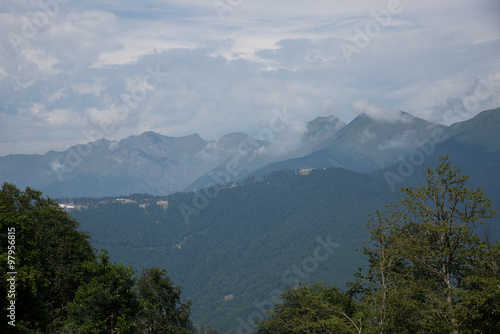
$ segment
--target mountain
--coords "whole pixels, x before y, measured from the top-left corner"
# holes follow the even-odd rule
[[[243,133],[231,133],[209,142],[194,134],[182,137],[168,137],[151,132],[114,142],[103,139],[83,145],[76,145],[63,152],[49,152],[44,155],[11,155],[0,158],[0,182],[11,182],[19,187],[32,186],[53,197],[80,196],[102,196],[132,193],[170,194],[179,191],[193,191],[218,183],[240,182],[247,177],[259,177],[275,170],[288,169],[296,170],[308,167],[340,167],[359,172],[368,172],[385,168],[397,162],[436,135],[453,138],[465,143],[474,141],[486,132],[495,133],[494,121],[499,110],[482,113],[462,126],[456,125],[449,127],[429,122],[401,111],[392,111],[388,114],[373,116],[362,113],[347,125],[334,116],[319,117],[295,129],[293,124],[285,124],[281,127],[263,129],[266,135],[259,135],[258,139]],[[489,151],[500,146],[496,140],[478,144],[487,145]],[[482,126],[475,124],[483,119],[491,121],[481,122]]]
[[[30,186],[37,188],[54,197],[77,196],[103,196],[134,193],[166,194],[181,190],[190,184],[193,180],[216,167],[222,160],[227,159],[248,136],[242,133],[228,134],[215,141],[205,141],[196,134],[182,137],[168,137],[152,132],[147,132],[137,136],[132,136],[115,143],[103,139],[83,145],[76,145],[63,152],[50,152],[44,155],[11,155],[0,158],[0,180],[13,183],[20,187]]]
[[[278,132],[275,139],[265,141],[256,139],[244,133],[231,133],[211,141],[207,141],[194,134],[182,137],[168,137],[152,132],[146,132],[141,135],[129,137],[117,142],[113,142],[103,139],[82,145],[76,145],[63,152],[49,152],[44,155],[11,155],[0,158],[0,182],[11,182],[22,188],[29,186],[34,187],[53,197],[80,196],[103,196],[133,193],[149,193],[157,195],[173,193],[188,188],[200,188],[213,182],[213,173],[230,172],[228,180],[240,176],[244,176],[256,169],[273,162],[307,154],[313,151],[325,141],[333,137],[345,124],[334,116],[318,118],[307,125],[307,130],[292,142],[289,137],[280,137]],[[236,172],[229,168],[237,168]]]
[[[400,111],[388,118],[377,119],[365,114],[360,115],[340,130],[336,136],[321,146],[319,150],[305,156],[271,164],[251,174],[257,177],[274,170],[285,169],[298,169],[308,167],[319,167],[332,166],[341,167],[355,171],[366,172],[387,167],[398,161],[400,157],[407,155],[437,133],[444,131],[445,126],[423,120],[405,112]]]
[[[64,152],[50,152],[45,155],[12,155],[0,158],[0,180],[14,183],[21,187],[28,186],[37,187],[52,196],[101,196],[122,193],[140,192],[169,193],[185,186],[187,176],[198,173],[203,174],[194,167],[201,161],[195,155],[207,146],[207,142],[202,139],[197,135],[175,138],[162,136],[152,132],[147,132],[139,136],[132,136],[118,142],[112,142],[105,140],[101,140],[82,145],[77,145]],[[201,166],[208,169],[213,166]]]
[[[479,145],[485,147],[490,152],[494,152],[500,150],[500,136],[498,129],[500,122],[500,108],[487,110],[480,113],[471,119],[451,125],[444,133],[444,137],[449,138],[456,138],[453,140],[464,144]]]
[[[326,148],[330,155],[336,157],[342,167],[359,171],[370,171],[388,166],[398,161],[398,156],[404,156],[416,148],[438,131],[443,131],[446,127],[438,124],[429,122],[413,116],[408,113],[400,111],[398,114],[388,119],[376,119],[362,113],[340,132],[338,137],[330,146]]]
[[[216,183],[242,180],[264,166],[292,158],[301,157],[328,145],[330,141],[334,140],[337,136],[340,130],[346,126],[343,122],[333,115],[325,117],[319,117],[307,123],[305,132],[300,134],[300,137],[287,135],[275,138],[271,141],[258,141],[255,139],[247,140],[241,149],[214,169],[196,180],[183,190],[185,191],[193,191]],[[273,169],[278,170],[283,168]]]
[[[422,174],[417,171],[417,165],[423,163],[428,166],[436,166],[438,162],[438,157],[449,154],[455,164],[459,166],[464,174],[471,176],[471,183],[482,188],[488,194],[500,204],[500,108],[483,111],[469,120],[453,124],[418,148],[392,167],[380,172],[387,175],[392,172],[390,180],[395,180],[395,186],[399,186],[404,178],[414,183],[420,180]],[[409,176],[407,171],[415,170]]]
[[[336,167],[320,168],[299,172],[289,170],[276,172],[243,182],[208,188],[196,192],[178,193],[162,197],[135,195],[122,198],[94,199],[73,199],[76,210],[70,212],[93,237],[94,247],[107,249],[113,260],[140,268],[144,266],[160,266],[166,268],[174,281],[182,286],[187,298],[193,300],[193,320],[198,324],[210,324],[221,332],[249,332],[249,323],[264,316],[279,292],[299,281],[308,284],[319,281],[343,287],[359,266],[366,264],[356,251],[369,236],[366,214],[374,214],[376,209],[383,210],[385,204],[395,203],[401,195],[398,189],[403,186],[415,186],[422,176],[422,164],[436,166],[439,155],[450,154],[452,163],[461,168],[464,174],[469,175],[470,189],[480,185],[494,203],[496,211],[500,211],[500,151],[495,144],[500,138],[500,109],[482,112],[472,119],[433,133],[420,147],[403,156],[392,166],[368,173],[355,172]],[[489,235],[492,240],[500,240],[500,215],[489,222]],[[373,120],[362,117],[361,121],[372,124]],[[355,138],[355,130],[346,132]],[[341,138],[342,129],[336,137]]]

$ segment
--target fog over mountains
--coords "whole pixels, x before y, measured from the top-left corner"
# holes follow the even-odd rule
[[[52,197],[97,196],[110,196],[134,193],[144,193],[163,195],[185,190],[194,190],[213,184],[241,180],[250,175],[257,176],[274,170],[334,166],[360,172],[368,172],[388,167],[430,140],[440,141],[446,131],[448,137],[456,135],[460,132],[460,123],[448,127],[415,117],[407,112],[384,109],[361,114],[347,125],[334,116],[319,117],[305,124],[286,117],[277,117],[255,137],[242,133],[228,134],[209,142],[196,134],[180,137],[168,137],[150,131],[138,136],[131,136],[119,141],[98,140],[84,145],[76,145],[63,152],[49,152],[44,155],[10,155],[0,158],[0,181],[13,183],[20,187],[32,186]],[[477,115],[474,119],[480,119],[485,113],[498,115],[500,108]],[[474,124],[468,121],[469,127],[474,128]]]

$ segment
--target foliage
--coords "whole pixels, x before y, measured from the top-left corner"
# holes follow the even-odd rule
[[[164,269],[154,268],[144,268],[141,277],[137,283],[137,287],[140,297],[142,312],[137,325],[141,333],[152,333],[156,334],[167,333],[188,333],[189,318],[191,302],[181,303],[181,288],[178,286],[174,286],[171,280]]]
[[[0,192],[0,228],[1,258],[2,268],[7,268],[7,228],[15,228],[15,250],[16,292],[16,330],[21,331],[55,331],[60,325],[66,314],[66,304],[72,300],[79,286],[84,278],[82,263],[95,259],[87,234],[77,230],[79,224],[66,213],[60,209],[57,203],[47,198],[43,198],[40,192],[29,188],[22,192],[11,184],[5,183]],[[5,291],[8,274],[4,273],[1,279],[1,289]],[[6,295],[2,292],[0,301],[3,311],[7,306]],[[0,328],[2,332],[6,332],[6,322],[2,320]]]
[[[327,287],[318,283],[311,286],[288,287],[286,292],[281,295],[283,303],[275,305],[274,309],[270,312],[271,318],[258,322],[259,328],[257,332],[262,334],[267,333],[360,333],[363,328],[362,320],[355,304],[351,298],[346,294],[338,291],[337,287]]]
[[[77,230],[79,223],[64,211],[53,200],[42,197],[41,193],[30,188],[22,191],[11,184],[5,183],[0,192],[0,224],[1,260],[3,268],[8,268],[8,249],[15,258],[15,262],[10,270],[15,272],[15,298],[8,297],[6,293],[0,294],[0,302],[4,313],[11,299],[15,299],[15,326],[8,325],[7,321],[0,322],[0,332],[7,333],[186,333],[189,325],[190,302],[178,305],[181,291],[179,286],[174,287],[165,270],[147,267],[138,282],[132,268],[119,264],[111,263],[106,251],[102,250],[97,259],[89,241],[89,235]],[[1,282],[3,291],[7,292],[9,273],[4,273]],[[15,244],[9,242],[8,231],[15,231]],[[155,331],[148,331],[140,327],[143,323],[153,327]]]
[[[135,315],[140,311],[136,293],[133,289],[135,281],[133,269],[119,264],[110,263],[106,251],[101,251],[97,261],[87,262],[84,267],[89,281],[80,286],[73,302],[68,305],[69,315],[64,328],[64,333],[135,333]]]

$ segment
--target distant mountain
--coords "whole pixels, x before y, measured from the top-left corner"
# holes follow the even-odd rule
[[[339,132],[347,125],[335,116],[328,116],[326,117],[319,117],[315,119],[307,124],[307,131],[304,136],[304,141],[306,147],[303,153],[310,153],[311,151],[315,151],[324,147],[325,147],[338,137]]]
[[[76,145],[63,152],[49,152],[44,155],[11,155],[0,158],[0,182],[11,182],[20,187],[32,186],[53,197],[80,196],[102,196],[132,193],[150,193],[156,195],[200,189],[215,183],[238,182],[249,176],[258,177],[275,170],[288,169],[296,170],[307,167],[340,167],[359,172],[368,172],[385,168],[397,162],[432,138],[455,138],[456,142],[482,145],[491,151],[500,147],[499,141],[495,138],[498,113],[498,109],[483,112],[471,120],[448,127],[423,120],[404,112],[395,112],[388,117],[377,117],[361,114],[347,125],[334,116],[319,117],[308,123],[303,132],[279,133],[271,140],[260,140],[243,133],[232,133],[211,141],[204,140],[196,134],[182,137],[168,137],[152,132],[126,138],[116,143],[103,139],[83,145]],[[492,138],[482,138],[486,133]]]
[[[217,183],[221,180],[225,182],[241,180],[250,175],[264,166],[285,160],[304,156],[329,145],[331,141],[335,139],[340,131],[347,125],[333,115],[325,117],[319,117],[307,123],[307,129],[301,136],[301,138],[293,138],[294,143],[290,143],[290,138],[286,136],[276,138],[272,141],[268,142],[247,141],[242,150],[233,155],[208,173],[197,179],[187,187],[183,191],[191,191],[200,189],[212,184]],[[273,169],[278,170],[283,168]]]
[[[500,123],[500,108],[487,110],[480,113],[471,119],[461,122],[456,123],[447,128],[444,134],[444,138],[454,138],[455,141],[465,144],[480,145],[485,147],[487,151],[492,152],[500,150],[500,134],[498,130]]]
[[[83,145],[76,145],[63,152],[49,152],[44,155],[11,155],[0,158],[0,182],[11,182],[22,188],[29,186],[36,188],[53,197],[80,196],[103,196],[133,193],[149,193],[157,195],[173,193],[188,188],[200,188],[215,182],[211,175],[223,173],[230,176],[227,180],[247,175],[252,171],[273,162],[310,153],[332,138],[345,124],[334,116],[318,118],[308,124],[307,132],[290,144],[289,138],[278,137],[271,141],[258,140],[244,133],[234,133],[225,135],[213,141],[205,141],[196,134],[182,137],[168,137],[152,132],[146,132],[141,135],[129,137],[117,142],[113,142],[103,139]]]
[[[446,127],[438,124],[429,122],[402,111],[390,118],[376,119],[365,114],[360,115],[340,130],[336,136],[322,146],[319,150],[300,158],[296,158],[271,164],[253,173],[254,176],[262,175],[271,171],[288,168],[293,169],[308,167],[321,167],[332,166],[341,167],[355,171],[368,172],[387,167],[398,161],[399,157],[407,155],[437,133],[443,132]]]
[[[417,169],[414,162],[419,161],[423,156],[423,164],[434,166],[438,164],[438,157],[443,155],[450,154],[452,161],[461,168],[464,174],[471,176],[471,184],[479,186],[500,205],[500,108],[490,110],[483,111],[471,119],[453,124],[423,146],[415,150],[398,163],[380,173],[392,172],[394,176],[401,175],[415,183],[419,179],[421,174],[415,171],[410,176],[406,176],[406,169]],[[395,183],[397,187],[400,182]]]
[[[45,155],[11,155],[0,158],[0,180],[11,182],[21,187],[30,186],[37,188],[54,197],[73,196],[101,196],[131,193],[141,193],[168,194],[183,188],[191,182],[193,177],[199,176],[216,166],[218,162],[204,159],[203,151],[210,148],[210,143],[200,138],[197,134],[176,138],[163,136],[152,132],[147,132],[139,136],[132,136],[117,142],[101,140],[83,145],[77,145],[63,152],[50,152]],[[223,155],[223,152],[214,152],[213,157]]]

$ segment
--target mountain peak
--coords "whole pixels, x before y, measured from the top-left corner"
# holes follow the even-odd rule
[[[339,130],[340,130],[347,125],[339,119],[333,115],[328,116],[321,116],[307,123],[307,131],[305,135],[307,139],[311,140],[312,139],[321,138],[322,140],[334,137]],[[325,134],[330,134],[326,136]]]
[[[330,125],[334,125],[339,124],[345,127],[345,123],[344,123],[334,115],[330,115],[328,116],[321,116],[316,118],[308,123],[307,126],[309,131],[314,131],[318,130],[318,128],[324,127]]]
[[[406,112],[400,110],[387,108],[385,109],[378,109],[368,110],[362,113],[355,118],[364,119],[370,119],[377,122],[382,123],[387,123],[391,124],[398,123],[407,123],[411,121],[416,118],[416,117]]]

